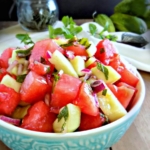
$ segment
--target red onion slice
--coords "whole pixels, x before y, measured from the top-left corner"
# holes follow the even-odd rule
[[[10,73],[13,68],[18,64],[18,61],[16,60],[14,60],[9,66],[7,69],[8,70],[6,71]]]
[[[66,57],[69,59],[74,59],[74,56],[75,58],[74,52],[67,50],[66,51]]]
[[[91,74],[91,70],[86,68],[84,69],[81,70],[81,71],[86,74]]]
[[[91,94],[93,95],[95,102],[96,106],[99,107],[99,105],[98,98],[96,93]]]
[[[80,71],[84,73],[84,76],[82,78],[83,81],[85,81],[90,78],[91,74],[92,73],[90,69],[84,68],[86,69],[83,69]]]
[[[52,53],[49,51],[47,51],[46,55],[48,59],[52,57]]]
[[[11,124],[18,126],[20,125],[20,119],[16,119],[4,116],[0,116],[0,120],[4,121]]]
[[[105,85],[104,85],[103,81],[99,80],[97,80],[91,84],[91,86],[94,92],[97,93],[105,89]]]

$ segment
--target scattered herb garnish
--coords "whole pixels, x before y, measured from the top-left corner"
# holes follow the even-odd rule
[[[68,109],[68,107],[66,105],[60,112],[57,117],[58,119],[58,123],[63,117],[65,121],[63,125],[62,126],[62,131],[64,131],[64,127],[69,116]]]
[[[103,72],[105,76],[106,80],[108,80],[109,71],[108,70],[105,66],[98,62],[97,65],[97,69]]]
[[[65,120],[66,121],[67,120],[69,115],[68,112],[68,107],[66,105],[60,112],[57,117],[58,119],[58,123],[63,117]]]
[[[117,36],[113,35],[108,34],[110,35],[104,35],[104,32],[108,30],[109,24],[107,21],[106,24],[103,30],[99,33],[98,32],[96,25],[91,23],[89,25],[89,29],[91,34],[97,38],[102,39],[108,39],[112,41],[116,41],[117,40]]]
[[[102,91],[102,95],[105,96],[106,96],[107,92],[107,89],[105,89]]]
[[[86,50],[87,49],[92,45],[88,42],[90,41],[86,38],[83,38],[78,40],[81,45],[85,46]]]
[[[89,26],[90,32],[94,37],[97,33],[97,27],[93,24],[90,23]]]
[[[30,55],[32,50],[34,46],[34,43],[31,38],[28,34],[16,34],[16,38],[20,40],[22,44],[23,43],[26,45],[32,44],[32,46],[26,49],[21,49],[19,48],[16,52],[19,57],[25,57]]]
[[[23,43],[27,45],[30,44],[34,44],[34,43],[31,38],[28,34],[17,34],[16,37],[17,38],[22,41],[20,42]]]
[[[17,56],[21,57],[25,57],[30,55],[31,54],[31,50],[32,50],[34,46],[33,46],[29,47],[29,48],[24,50],[22,49],[16,50]]]
[[[16,81],[20,83],[24,83],[23,82],[27,74],[22,74],[24,75],[18,75]]]
[[[54,72],[53,74],[55,82],[56,80],[56,82],[60,79],[60,75],[59,77],[58,72]]]

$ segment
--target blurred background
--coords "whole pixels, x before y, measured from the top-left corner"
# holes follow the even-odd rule
[[[71,16],[75,19],[79,19],[83,18],[87,19],[92,18],[92,16],[93,12],[97,11],[97,13],[104,13],[108,15],[111,15],[114,11],[114,6],[122,0],[73,0],[56,0],[59,8],[59,19],[60,19],[65,15]],[[0,21],[15,21],[17,20],[17,16],[16,9],[15,0],[0,0]]]

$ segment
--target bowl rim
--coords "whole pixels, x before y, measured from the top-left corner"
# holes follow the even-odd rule
[[[21,134],[25,136],[36,137],[36,138],[38,137],[48,139],[52,139],[69,138],[76,138],[88,135],[90,134],[90,135],[98,133],[102,132],[101,133],[111,129],[118,125],[124,123],[122,122],[126,122],[129,118],[135,114],[138,109],[139,111],[144,101],[145,96],[146,92],[144,80],[143,79],[139,72],[137,70],[137,76],[139,77],[139,81],[138,85],[141,92],[140,92],[138,101],[136,103],[130,111],[123,117],[111,123],[101,127],[89,130],[76,132],[68,133],[51,133],[41,132],[33,131],[25,129],[20,128],[5,122],[1,120],[0,121],[0,127],[2,126],[4,128],[8,130],[16,133]]]

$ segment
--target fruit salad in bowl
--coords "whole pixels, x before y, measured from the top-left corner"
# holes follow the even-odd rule
[[[104,150],[110,147],[120,139],[130,126],[138,114],[144,100],[145,92],[145,88],[143,80],[137,70],[127,62],[121,58],[112,42],[108,39],[99,40],[96,44],[91,40],[86,37],[82,37],[76,36],[77,32],[81,32],[82,28],[74,25],[72,20],[70,19],[71,24],[69,26],[64,23],[64,27],[55,29],[49,26],[49,38],[39,40],[35,42],[28,34],[17,34],[16,36],[24,45],[8,48],[1,52],[0,63],[0,68],[1,72],[0,77],[0,139],[9,147],[14,150],[43,149],[59,149],[63,150],[76,149],[85,149]]]

